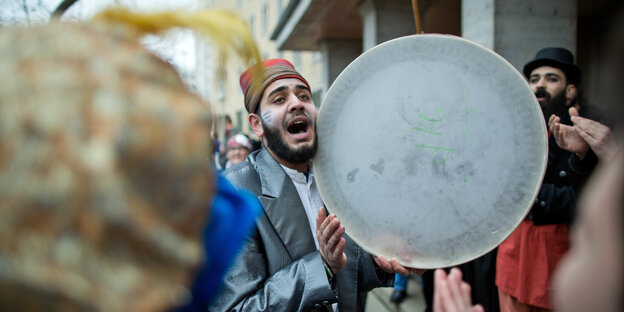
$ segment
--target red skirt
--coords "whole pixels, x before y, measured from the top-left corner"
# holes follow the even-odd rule
[[[550,283],[554,269],[569,248],[569,225],[565,224],[535,226],[531,220],[524,220],[514,232],[499,246],[497,257],[496,284],[500,291],[510,295],[522,303],[546,309],[553,309],[550,298]]]

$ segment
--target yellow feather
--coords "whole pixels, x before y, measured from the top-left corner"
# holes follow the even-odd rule
[[[233,12],[225,10],[212,9],[194,12],[168,11],[156,13],[144,13],[132,12],[124,8],[111,8],[98,13],[93,19],[117,23],[123,23],[145,33],[160,34],[175,27],[187,28],[193,30],[202,35],[209,37],[219,52],[219,72],[223,72],[229,52],[233,52],[239,55],[243,62],[249,66],[254,63],[259,65],[254,68],[253,77],[262,77],[264,69],[259,51],[246,21]]]

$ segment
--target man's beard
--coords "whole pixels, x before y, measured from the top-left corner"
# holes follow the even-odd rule
[[[293,164],[301,164],[306,163],[313,158],[316,152],[318,143],[317,139],[316,130],[310,122],[309,127],[313,127],[314,135],[314,140],[311,146],[306,145],[298,148],[291,148],[288,144],[282,137],[280,129],[277,127],[267,125],[261,116],[259,114],[261,123],[263,127],[266,138],[267,146],[276,156],[283,160]]]
[[[548,123],[549,117],[553,114],[557,116],[561,119],[561,123],[566,124],[571,124],[570,115],[569,117],[568,108],[566,94],[564,89],[554,96],[553,97],[547,96],[545,104],[539,103],[542,110],[546,123]],[[538,94],[539,90],[535,93]],[[541,91],[545,93],[547,91]]]

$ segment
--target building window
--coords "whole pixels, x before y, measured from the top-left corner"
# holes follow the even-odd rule
[[[253,38],[254,36],[255,38],[255,19],[254,15],[251,15],[249,18],[249,26],[251,30]]]
[[[242,8],[243,4],[243,0],[237,0],[237,4],[235,5],[237,5],[237,9],[238,9]]]
[[[267,34],[268,30],[268,18],[269,20],[268,13],[268,6],[267,2],[265,2],[262,8],[262,34],[265,35]]]
[[[321,103],[322,97],[321,99],[322,94],[322,90],[320,89],[315,91],[312,94],[312,96],[314,103],[317,108],[320,108],[321,104],[323,103]]]
[[[315,64],[320,62],[322,59],[322,53],[319,51],[316,51],[312,52],[312,60]]]
[[[242,131],[243,125],[243,114],[242,110],[238,110],[236,113],[236,126],[235,126],[237,131],[240,132]]]
[[[277,10],[278,16],[282,16],[281,15],[283,8],[283,2],[285,1],[281,0],[277,0]]]
[[[293,57],[293,64],[298,70],[302,70],[300,68],[302,64],[302,60],[301,53],[300,51],[295,51]]]

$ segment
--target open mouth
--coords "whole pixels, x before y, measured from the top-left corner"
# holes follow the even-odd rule
[[[535,95],[538,100],[539,101],[543,101],[547,99],[548,97],[548,93],[544,90],[540,90],[542,89],[535,91]]]
[[[301,117],[296,117],[292,120],[291,120],[286,129],[290,134],[296,137],[305,136],[308,132],[310,126],[310,122],[309,121],[306,117],[300,116]]]

